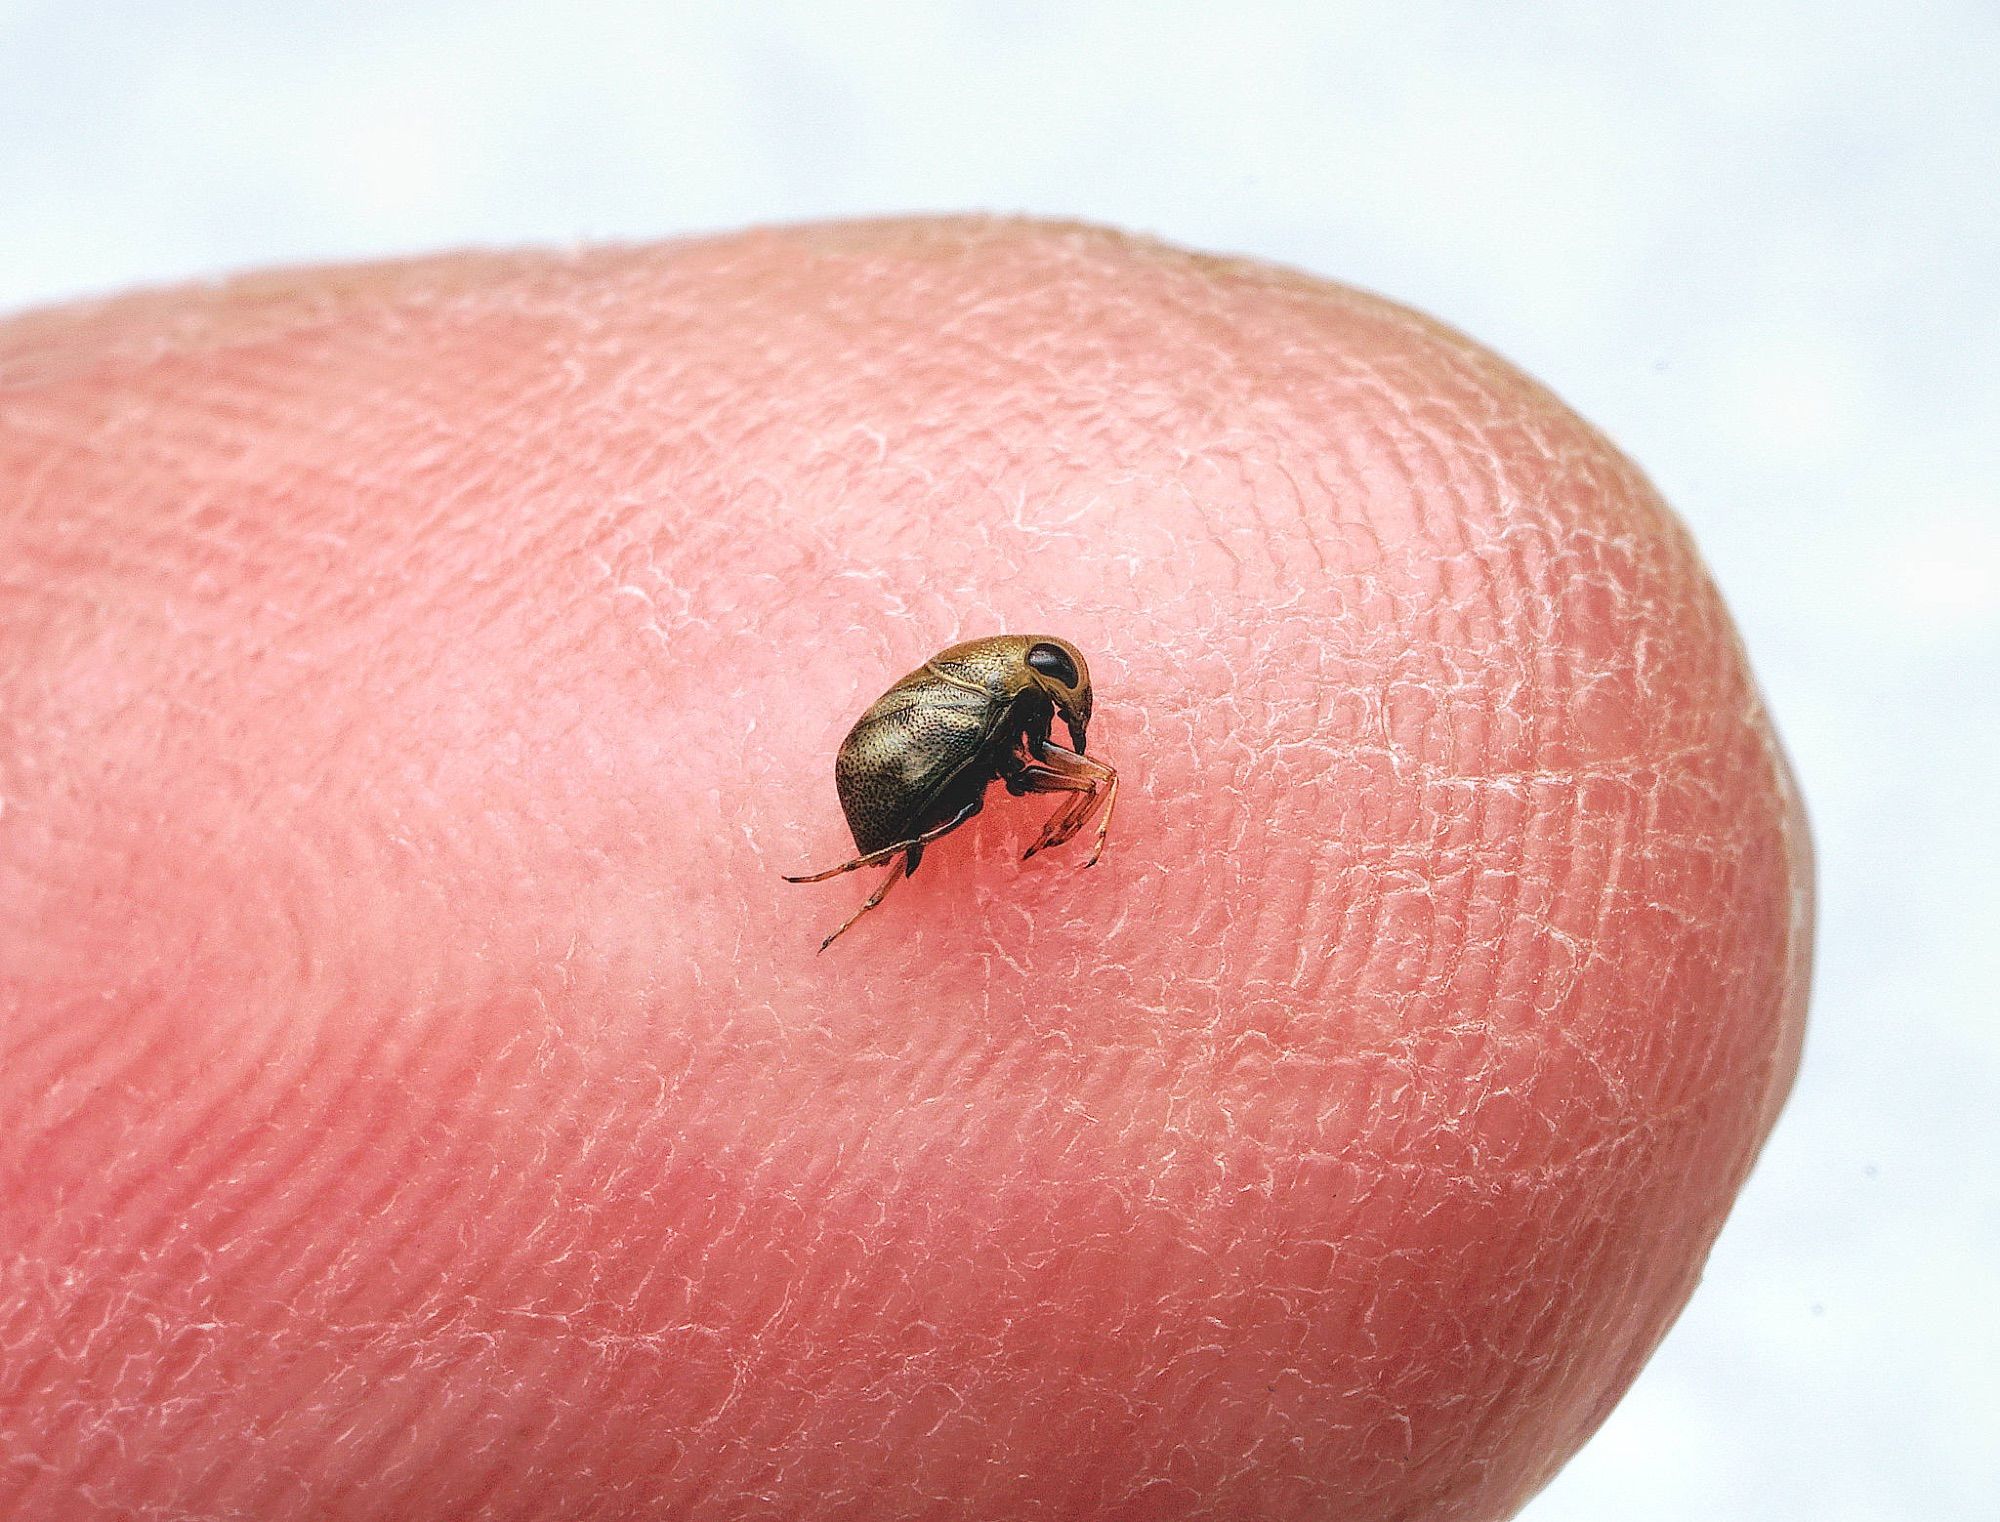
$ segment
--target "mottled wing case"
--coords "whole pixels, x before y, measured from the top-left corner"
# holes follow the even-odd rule
[[[864,855],[911,837],[939,821],[928,817],[953,778],[980,755],[1008,706],[920,671],[898,683],[860,718],[841,747],[836,766],[836,786],[858,850]]]

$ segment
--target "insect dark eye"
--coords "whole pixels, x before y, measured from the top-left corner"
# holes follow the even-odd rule
[[[1032,646],[1026,656],[1027,664],[1033,669],[1067,687],[1075,687],[1080,679],[1071,657],[1059,647],[1044,643]]]

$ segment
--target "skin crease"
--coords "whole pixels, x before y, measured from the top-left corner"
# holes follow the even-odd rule
[[[1474,344],[1404,309],[1308,278],[1070,226],[922,219],[765,232],[657,248],[291,273],[15,318],[0,336],[0,1516],[36,1518],[1467,1519],[1510,1515],[1599,1423],[1677,1313],[1794,1076],[1810,957],[1810,854],[1799,804],[1729,622],[1685,535],[1635,468],[1547,393]],[[1002,794],[824,957],[815,948],[877,878],[783,883],[852,854],[831,777],[846,726],[894,679],[952,640],[1018,629],[1073,639],[1098,689],[1089,747],[1124,776],[1103,863],[1077,844],[1019,863],[1051,803]]]

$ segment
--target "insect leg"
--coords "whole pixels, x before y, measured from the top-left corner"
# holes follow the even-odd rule
[[[895,863],[889,873],[859,909],[823,940],[820,949],[821,953],[861,917],[882,902],[896,882],[906,874],[908,858],[906,854]]]
[[[1023,861],[1040,852],[1062,844],[1072,836],[1079,825],[1079,816],[1091,807],[1095,795],[1088,790],[1070,795],[1047,820],[1039,837],[1023,854]]]
[[[816,874],[796,876],[786,875],[784,880],[795,883],[813,883],[823,881],[850,871],[881,863],[916,846],[921,846],[955,829],[979,811],[983,800],[977,797],[948,821],[909,839],[900,841]]]
[[[1094,850],[1085,865],[1094,865],[1102,852],[1115,803],[1118,779],[1115,769],[1048,741],[1042,743],[1037,760],[1023,764],[1010,776],[1010,785],[1024,792],[1059,792],[1075,794],[1051,815],[1036,842],[1024,854],[1024,859],[1067,841],[1102,809]]]

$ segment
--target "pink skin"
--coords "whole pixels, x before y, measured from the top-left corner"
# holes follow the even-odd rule
[[[1545,392],[1472,343],[1406,310],[1309,279],[1066,226],[922,221],[777,232],[574,258],[470,258],[293,274],[24,317],[0,329],[0,1506],[7,1518],[1418,1519],[1506,1516],[1605,1416],[1678,1310],[1794,1075],[1806,986],[1811,868],[1800,808],[1730,625],[1686,537],[1633,466]],[[1020,863],[1052,803],[1003,795],[823,957],[817,944],[876,881],[782,882],[852,854],[831,780],[845,727],[887,683],[958,637],[1059,633],[1087,652],[1098,690],[1089,748],[1124,776],[1104,861],[1076,842]]]

